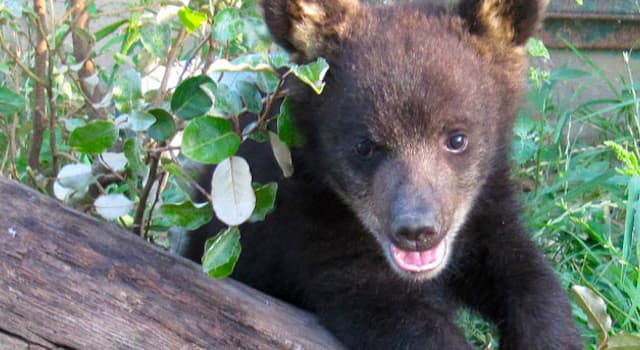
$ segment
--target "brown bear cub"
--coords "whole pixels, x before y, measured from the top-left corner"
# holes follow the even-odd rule
[[[568,300],[554,273],[520,224],[517,204],[509,178],[509,154],[512,126],[523,90],[526,62],[525,43],[540,22],[544,0],[464,0],[454,11],[425,4],[400,4],[389,6],[367,6],[355,0],[263,0],[265,19],[276,42],[290,52],[300,64],[323,56],[330,64],[324,92],[318,96],[300,82],[289,81],[290,107],[298,128],[306,138],[305,146],[294,150],[295,176],[283,180],[268,147],[246,145],[241,154],[248,158],[258,181],[279,181],[277,208],[264,222],[242,227],[242,254],[233,277],[260,290],[317,313],[323,324],[351,349],[470,349],[461,331],[454,323],[459,307],[468,307],[494,323],[499,331],[500,349],[527,350],[582,349],[581,338],[573,323]],[[204,237],[194,237],[192,258],[199,259]]]

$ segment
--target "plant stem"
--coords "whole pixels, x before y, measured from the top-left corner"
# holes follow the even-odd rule
[[[46,86],[37,80],[34,87],[33,132],[28,154],[28,164],[34,171],[38,171],[40,167],[40,153],[43,141],[43,135],[46,128],[46,120],[45,116],[46,102],[45,90]],[[34,0],[33,4],[34,10],[37,15],[36,21],[38,40],[36,48],[34,73],[41,79],[45,78],[47,71],[47,62],[48,44],[46,40],[46,13],[44,0]]]

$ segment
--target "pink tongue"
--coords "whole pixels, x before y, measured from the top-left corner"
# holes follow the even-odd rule
[[[394,260],[399,267],[410,272],[422,272],[430,270],[438,266],[441,262],[444,256],[445,248],[444,240],[430,250],[417,252],[401,250],[392,245],[391,247]]]

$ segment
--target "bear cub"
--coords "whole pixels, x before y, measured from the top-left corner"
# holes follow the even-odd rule
[[[262,0],[266,22],[276,42],[290,52],[296,62],[305,63],[324,56],[330,65],[324,92],[319,96],[294,79],[287,83],[292,95],[289,103],[296,126],[305,135],[305,146],[293,150],[294,176],[285,180],[267,147],[247,144],[240,151],[252,166],[257,182],[279,181],[276,211],[263,222],[242,227],[242,254],[233,277],[267,293],[316,313],[323,324],[349,349],[471,349],[462,332],[454,323],[459,307],[467,307],[494,323],[499,332],[500,349],[527,350],[582,349],[581,338],[573,323],[569,302],[555,275],[520,223],[509,175],[509,153],[512,127],[522,93],[527,64],[524,46],[540,22],[545,0],[463,0],[454,10],[421,3],[369,6],[354,0]],[[187,256],[199,261],[206,233],[217,232],[222,225],[216,222],[201,233],[195,232]]]

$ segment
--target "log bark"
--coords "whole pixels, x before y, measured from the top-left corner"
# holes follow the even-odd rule
[[[341,349],[340,345],[311,315],[229,279],[220,281],[211,280],[201,272],[199,266],[183,258],[171,255],[113,224],[100,221],[71,209],[20,184],[0,177],[0,350],[33,348],[54,349]]]

